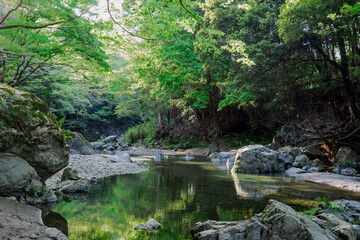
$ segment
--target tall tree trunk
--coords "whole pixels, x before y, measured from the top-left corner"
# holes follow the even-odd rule
[[[340,52],[341,62],[340,66],[340,70],[342,77],[343,82],[347,96],[348,101],[350,110],[351,117],[356,119],[360,119],[360,111],[356,104],[356,98],[355,94],[353,90],[353,85],[350,78],[349,69],[349,63],[346,51],[345,41],[343,35],[343,30],[341,30],[341,33],[338,37],[338,43]]]
[[[206,77],[208,86],[210,86],[209,99],[208,108],[210,115],[211,118],[213,122],[214,127],[213,132],[215,136],[216,137],[222,133],[222,127],[220,122],[220,118],[218,110],[219,102],[219,88],[216,86],[215,81],[213,77],[210,73],[207,73]]]
[[[160,131],[161,134],[163,131],[163,125],[162,121],[161,108],[159,105],[157,109],[158,117],[158,127]]]

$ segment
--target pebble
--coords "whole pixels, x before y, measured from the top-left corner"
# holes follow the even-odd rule
[[[38,239],[38,236],[35,234],[31,234],[30,237],[32,239]]]

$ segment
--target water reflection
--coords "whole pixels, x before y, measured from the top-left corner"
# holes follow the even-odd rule
[[[102,180],[100,184],[92,186],[86,201],[78,199],[67,202],[60,199],[53,211],[60,213],[68,222],[70,239],[191,239],[190,229],[196,222],[210,219],[227,221],[238,220],[248,218],[263,210],[270,198],[276,199],[299,208],[308,208],[312,203],[313,199],[325,193],[329,194],[333,200],[339,195],[343,198],[348,194],[349,198],[360,199],[360,194],[356,194],[338,190],[321,185],[316,185],[281,177],[248,175],[244,174],[229,174],[219,170],[206,159],[197,158],[192,161],[188,162],[177,157],[170,157],[159,162],[151,162],[151,170],[140,174],[109,177]],[[154,218],[163,225],[158,232],[152,233],[132,230],[134,226],[146,222],[149,218]]]
[[[50,211],[48,214],[42,217],[44,224],[49,227],[53,227],[56,228],[62,232],[66,235],[68,235],[68,223],[66,219],[61,215],[58,213]]]

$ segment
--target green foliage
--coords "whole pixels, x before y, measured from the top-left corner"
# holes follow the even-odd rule
[[[355,167],[356,165],[356,163],[352,161],[348,160],[347,161],[346,159],[345,164],[350,167]]]
[[[207,143],[203,140],[196,136],[191,136],[193,137],[183,137],[179,138],[173,137],[169,137],[164,140],[160,141],[160,144],[169,148],[186,149],[200,147],[206,147],[207,145]]]
[[[264,133],[259,134],[255,134],[251,133],[252,134],[243,135],[239,137],[235,138],[230,138],[226,140],[230,147],[240,147],[249,145],[258,144],[265,145],[271,143],[276,131],[277,130],[271,129]]]
[[[71,140],[73,140],[73,138],[70,130],[66,129],[64,129],[62,128],[63,124],[65,121],[65,117],[61,118],[58,122],[61,129],[62,129],[64,141]]]
[[[324,209],[328,209],[340,211],[343,211],[343,208],[339,206],[332,204],[330,198],[324,195],[322,196],[320,196],[315,199],[316,200],[321,204],[321,207],[312,208],[309,210],[305,210],[304,213],[311,216],[315,215],[320,212],[320,211]]]
[[[155,137],[156,132],[156,128],[154,123],[150,122],[146,122],[135,126],[128,129],[127,132],[122,135],[122,140],[127,143],[131,143],[131,144],[135,143],[139,140],[144,141],[142,142],[148,143],[153,140],[154,135]]]
[[[85,12],[93,17],[96,15],[89,10],[97,1],[92,1],[84,2],[80,4],[78,0],[71,0],[61,1],[57,0],[41,1],[35,0],[33,1],[23,1],[17,9],[16,8],[18,1],[5,1],[7,3],[0,15],[0,20],[5,20],[0,26],[0,36],[1,46],[0,57],[1,61],[0,66],[0,82],[5,83],[11,86],[27,86],[47,82],[62,81],[65,74],[57,75],[53,71],[74,72],[72,76],[84,74],[87,75],[91,72],[106,71],[110,69],[107,61],[107,57],[103,49],[105,41],[101,40],[99,35],[100,29],[105,29],[105,25],[101,22],[96,22],[85,16]],[[8,17],[5,19],[7,13],[9,13]]]

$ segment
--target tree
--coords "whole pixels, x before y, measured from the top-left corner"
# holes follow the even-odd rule
[[[34,83],[51,82],[58,81],[54,75],[48,75],[51,71],[62,68],[65,72],[69,70],[66,66],[73,70],[78,62],[82,62],[89,66],[89,69],[94,69],[98,70],[103,69],[108,70],[109,68],[106,55],[103,49],[103,43],[100,34],[101,30],[105,25],[100,22],[94,22],[90,17],[94,15],[89,10],[97,1],[61,0],[38,1],[22,0],[18,2],[8,1],[4,2],[5,10],[0,16],[0,39],[1,43],[0,54],[0,82],[16,87],[30,85]],[[79,68],[75,69],[81,71],[84,65]]]
[[[306,0],[302,1],[286,1],[286,4],[282,7],[279,22],[279,33],[286,43],[294,46],[305,45],[313,52],[313,57],[308,60],[321,61],[325,64],[329,64],[333,67],[340,73],[342,82],[345,89],[351,116],[356,119],[360,119],[360,111],[356,104],[356,97],[354,90],[353,82],[355,76],[351,76],[350,71],[351,67],[356,67],[357,59],[359,59],[358,43],[359,35],[358,31],[359,27],[359,3],[356,1],[338,1],[332,0],[328,1],[322,0]],[[327,70],[328,76],[331,71],[328,67]]]

